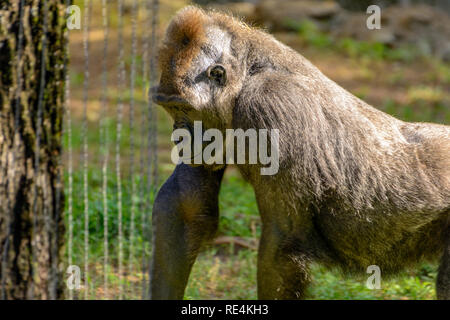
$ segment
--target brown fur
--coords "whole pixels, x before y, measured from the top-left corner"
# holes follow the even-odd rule
[[[265,33],[224,14],[189,7],[178,13],[169,27],[160,56],[162,75],[158,94],[167,96],[176,95],[185,102],[176,106],[162,103],[177,123],[190,123],[194,120],[202,120],[206,128],[280,129],[280,172],[273,176],[260,176],[259,165],[238,165],[240,172],[254,187],[263,224],[258,270],[258,289],[262,298],[290,298],[303,297],[308,278],[308,264],[312,261],[338,266],[347,271],[364,272],[368,266],[374,264],[380,266],[383,275],[393,273],[422,259],[442,256],[449,246],[450,185],[450,126],[421,123],[405,123],[370,106],[330,80],[302,56]],[[207,66],[219,62],[227,71],[227,84],[223,87],[218,87],[208,81],[204,74]],[[450,272],[449,264],[444,254],[438,285],[438,295],[449,298],[447,278],[441,274]]]
[[[174,19],[167,31],[167,40],[160,50],[159,57],[159,63],[161,70],[165,70],[164,74],[172,74],[176,76],[173,78],[181,77],[188,69],[193,58],[198,55],[200,45],[205,39],[203,24],[205,21],[205,17],[200,11],[192,10],[183,15],[181,15]],[[174,90],[174,87],[165,81],[167,81],[164,77],[160,83],[167,89]]]

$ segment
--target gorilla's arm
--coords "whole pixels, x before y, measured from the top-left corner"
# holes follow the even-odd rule
[[[182,299],[191,269],[201,244],[212,237],[217,229],[219,212],[218,207],[218,196],[221,182],[225,168],[217,171],[206,170],[202,167],[191,167],[184,164],[179,164],[170,177],[164,184],[158,193],[153,208],[153,255],[151,265],[150,299]]]

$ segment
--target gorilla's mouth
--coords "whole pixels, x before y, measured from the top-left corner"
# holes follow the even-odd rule
[[[175,106],[179,106],[188,105],[187,101],[177,94],[168,94],[161,91],[159,86],[155,87],[150,88],[150,95],[154,103],[158,104],[165,107]]]
[[[194,125],[192,120],[188,118],[187,114],[187,110],[191,109],[189,103],[184,99],[177,94],[167,94],[160,91],[160,87],[154,87],[150,89],[150,94],[154,103],[160,105],[171,115],[174,120],[173,131],[180,129],[184,129],[188,131],[190,135],[191,139],[190,152],[191,155],[189,159],[185,157],[180,157],[185,160],[189,160],[192,164],[196,155],[194,152],[194,144],[195,140],[194,129]],[[182,137],[178,139],[173,141],[176,146],[182,142],[183,138]],[[201,153],[204,151],[202,149]]]
[[[168,95],[160,93],[156,93],[155,95],[152,95],[152,101],[156,103],[163,106],[186,105],[187,101],[182,98],[178,95]]]

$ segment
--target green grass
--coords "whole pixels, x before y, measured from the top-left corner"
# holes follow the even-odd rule
[[[284,22],[289,29],[296,31],[301,39],[308,45],[320,49],[332,49],[345,54],[351,58],[356,59],[363,58],[377,60],[381,60],[409,62],[422,55],[412,47],[404,46],[397,48],[392,48],[380,42],[358,41],[351,38],[336,39],[319,29],[313,22],[306,20],[298,21],[288,20]]]
[[[249,184],[244,182],[242,178],[238,176],[236,172],[232,172],[226,176],[220,192],[219,199],[220,202],[219,207],[221,213],[220,218],[220,229],[219,234],[243,237],[259,237],[260,231],[260,221],[253,190]]]
[[[428,102],[419,100],[414,103],[410,104],[399,104],[390,99],[387,99],[380,109],[400,119],[404,119],[405,121],[416,122],[423,122],[423,121],[439,123],[446,124],[450,123],[450,112],[449,108],[445,103],[440,101],[435,103]]]

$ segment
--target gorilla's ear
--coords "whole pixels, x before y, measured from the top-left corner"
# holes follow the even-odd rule
[[[269,66],[267,70],[255,74],[247,78],[239,95],[236,100],[233,112],[233,126],[236,128],[257,128],[273,128],[293,121],[295,116],[295,110],[304,100],[304,89],[298,81],[295,76],[286,72],[276,71]]]
[[[269,70],[273,70],[275,69],[273,63],[266,59],[258,59],[250,62],[249,65],[247,72],[250,77],[260,73],[265,72]]]

